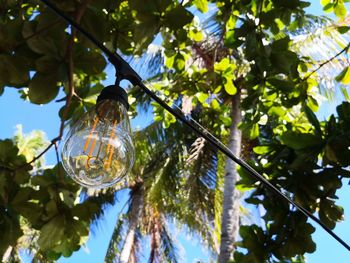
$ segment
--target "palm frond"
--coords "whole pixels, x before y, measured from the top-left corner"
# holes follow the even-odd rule
[[[163,220],[162,229],[160,233],[161,249],[163,259],[162,263],[163,262],[177,263],[179,258],[178,248],[176,246],[174,240],[173,240],[165,222],[165,220]]]
[[[331,99],[336,92],[337,87],[344,90],[345,86],[334,79],[336,78],[345,67],[350,66],[348,51],[344,52],[338,56],[335,56],[349,45],[350,39],[350,34],[349,32],[341,34],[338,29],[344,25],[345,21],[349,20],[349,17],[343,21],[335,22],[321,17],[312,21],[305,27],[299,30],[297,35],[292,35],[293,44],[292,46],[292,50],[299,54],[307,64],[309,69],[307,73],[317,69],[317,71],[312,78],[319,83],[319,88],[321,92],[326,98]],[[334,57],[331,61],[330,59]]]
[[[109,244],[106,254],[105,259],[105,263],[113,263],[120,253],[122,248],[123,232],[125,226],[126,216],[125,214],[122,214],[118,219]]]

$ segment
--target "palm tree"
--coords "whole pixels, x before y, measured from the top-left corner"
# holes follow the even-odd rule
[[[162,122],[156,122],[140,131],[136,132],[135,136],[136,150],[139,156],[133,169],[132,175],[128,180],[130,195],[127,212],[120,216],[111,239],[106,256],[106,262],[135,262],[140,248],[139,244],[146,238],[150,238],[149,262],[178,262],[178,255],[176,246],[170,233],[169,228],[174,220],[194,232],[202,236],[203,240],[206,240],[209,246],[214,247],[216,240],[211,231],[215,217],[215,204],[217,164],[208,147],[204,145],[200,148],[190,148],[191,144],[195,138],[181,123],[174,123],[168,129],[163,128]]]
[[[221,168],[224,162],[218,159],[216,151],[208,150],[210,146],[200,138],[193,137],[188,143],[182,136],[183,127],[173,123],[169,128],[156,127],[160,123],[152,125],[137,135],[143,137],[136,140],[144,142],[139,147],[140,156],[146,156],[143,161],[135,166],[134,173],[135,182],[129,182],[131,192],[128,212],[120,218],[117,225],[110,244],[106,258],[111,262],[119,257],[122,262],[132,262],[136,259],[137,245],[142,237],[150,236],[152,249],[149,258],[151,262],[161,254],[160,249],[161,232],[165,231],[161,226],[169,217],[178,218],[182,223],[198,233],[209,243],[214,253],[220,253],[218,262],[227,262],[235,249],[234,244],[238,236],[239,222],[239,201],[240,195],[234,185],[239,179],[236,165],[230,159],[225,162],[225,171]],[[309,57],[309,62],[316,63],[314,67],[325,61],[334,53],[345,47],[347,42],[338,32],[333,39],[327,38],[328,31],[337,32],[335,24],[324,24],[324,20],[317,22],[314,17],[305,17],[305,21],[309,23],[304,29],[291,34],[294,43],[292,49],[305,59]],[[191,45],[192,62],[199,67],[208,70],[213,70],[214,64],[226,56],[240,66],[237,70],[238,75],[243,77],[249,66],[243,61],[242,54],[236,53],[230,56],[224,47],[222,37],[225,23],[217,23],[215,15],[208,19],[207,24],[212,28],[208,30],[210,36],[201,43]],[[230,116],[232,120],[228,135],[220,138],[227,142],[229,148],[236,156],[240,156],[242,144],[242,136],[238,126],[241,121],[241,114],[240,103],[247,94],[238,77],[235,84],[239,91],[233,96],[228,98],[223,95],[218,96],[230,109]],[[158,73],[150,79],[161,86],[162,77],[166,72],[159,70],[164,62],[164,56],[162,48],[157,48],[155,53],[147,58],[147,62],[138,64],[150,65],[151,71]],[[318,71],[318,76],[323,84],[327,82],[327,74],[335,69],[339,71],[344,65],[344,57],[326,64],[322,70]],[[188,113],[196,110],[208,112],[199,105],[190,105],[194,94],[182,96],[176,104]],[[311,29],[317,28],[320,24],[322,29],[317,32],[326,36],[321,41],[328,53],[321,50],[316,54],[308,47],[319,41]],[[134,94],[140,107],[147,109],[151,103],[148,97],[136,90]],[[170,178],[165,176],[163,171],[173,171],[178,164],[174,178],[175,184],[164,184]],[[181,89],[181,76],[170,82],[178,93]],[[198,119],[210,125],[210,119],[198,113]],[[180,194],[186,197],[178,199],[175,194],[169,199],[163,192]],[[186,145],[184,149],[169,147],[174,143]],[[226,175],[221,177],[225,180],[223,189],[220,189],[220,172]],[[174,185],[185,187],[181,190],[169,191]],[[151,172],[144,169],[147,163],[154,165]],[[223,208],[218,208],[217,203],[221,201],[223,191]],[[122,228],[126,237],[124,245],[122,243]],[[177,158],[177,155],[189,156],[186,164],[185,158]],[[195,213],[187,213],[186,208],[195,209]],[[187,182],[181,185],[181,177]],[[148,136],[154,139],[150,144]],[[212,203],[207,200],[214,201],[215,205],[210,207]],[[181,204],[174,205],[175,200]],[[219,250],[219,241],[221,245]]]

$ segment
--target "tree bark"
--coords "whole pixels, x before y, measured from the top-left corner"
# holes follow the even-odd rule
[[[133,248],[135,240],[135,235],[138,224],[142,214],[143,194],[142,187],[141,185],[137,185],[132,191],[134,191],[132,201],[130,214],[129,221],[129,226],[127,236],[126,236],[124,245],[120,255],[120,259],[119,262],[122,263],[128,263],[131,258],[131,255]]]
[[[239,225],[239,192],[235,189],[235,185],[239,177],[237,170],[237,164],[230,159],[227,159],[225,167],[224,190],[224,194],[222,218],[222,223],[221,238],[220,251],[218,259],[218,263],[225,263],[229,261],[235,249],[234,243],[238,235]],[[235,156],[239,156],[241,149],[241,139],[242,137],[241,132],[238,128],[238,125],[241,121],[240,98],[240,91],[237,91],[232,100],[231,115],[232,123],[230,129],[230,134],[228,148],[232,151]]]

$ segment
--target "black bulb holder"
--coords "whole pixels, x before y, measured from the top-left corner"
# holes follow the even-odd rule
[[[127,110],[129,109],[128,96],[126,91],[118,85],[111,85],[104,88],[99,95],[96,102],[97,103],[101,102],[103,100],[112,100],[117,101],[121,103],[125,106]]]

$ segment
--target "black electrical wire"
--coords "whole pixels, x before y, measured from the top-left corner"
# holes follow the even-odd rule
[[[142,79],[120,55],[112,52],[93,36],[72,19],[66,15],[48,0],[39,0],[51,9],[75,28],[105,53],[111,63],[116,67],[118,78],[129,80],[133,85],[138,86],[147,94],[170,113],[189,127],[199,135],[206,139],[209,142],[217,149],[224,153],[229,158],[238,164],[257,180],[261,182],[266,187],[299,210],[303,214],[318,224],[329,234],[349,251],[350,251],[350,246],[315,216],[307,210],[283,194],[282,192],[244,161],[237,157],[228,149],[217,143],[213,137],[201,130],[187,119],[184,115],[170,107],[170,106],[149,89],[145,85],[142,81]]]

